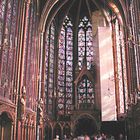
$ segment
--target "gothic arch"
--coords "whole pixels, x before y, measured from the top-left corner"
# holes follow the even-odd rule
[[[69,136],[70,136],[71,128],[69,124],[67,123],[66,123],[63,128],[63,134]]]
[[[95,117],[94,118],[91,114],[87,113],[83,113],[81,114],[75,118],[74,122],[76,123],[78,120],[86,117],[87,118],[94,120],[97,125],[97,123]]]
[[[94,117],[90,114],[86,113],[83,113],[76,118],[75,119],[73,127],[73,131],[75,136],[81,135],[85,135],[83,134],[86,133],[89,135],[92,135],[97,132],[100,126],[99,127],[99,123],[98,125],[97,122]],[[83,126],[84,124],[84,128]]]
[[[45,31],[45,27],[46,23],[49,23],[50,22],[52,18],[51,18],[49,22],[49,15],[55,6],[58,4],[56,9],[54,11],[52,15],[52,17],[54,17],[58,11],[59,10],[60,10],[63,5],[67,2],[69,1],[67,0],[66,0],[59,4],[58,3],[59,3],[59,0],[52,0],[54,1],[49,1],[45,3],[47,4],[43,7],[45,7],[43,10],[39,26],[39,30],[40,32],[44,32]],[[126,15],[126,11],[125,10],[123,10],[127,8],[125,7],[123,2],[120,0],[117,2],[118,4],[114,3],[116,2],[112,3],[113,4],[112,6],[110,1],[109,2],[105,2],[103,3],[107,5],[105,6],[108,6],[108,8],[113,10],[116,14],[122,16],[120,17],[124,17],[123,21],[125,22]],[[100,8],[99,4],[98,5],[95,1],[96,6],[98,6],[98,8],[102,9],[105,7],[102,7]],[[118,8],[118,9],[119,10],[120,10],[118,14],[115,10],[116,10],[116,9],[114,8]],[[119,5],[120,5],[120,7],[119,9],[118,6]],[[106,14],[103,15],[106,16]],[[104,14],[104,11],[103,12]]]
[[[40,54],[40,58],[38,59],[42,60],[40,62],[40,66],[39,66],[40,71],[39,73],[40,77],[39,78],[43,81],[41,82],[40,83],[40,88],[38,89],[44,90],[44,77],[43,70],[44,72],[44,67],[41,67],[45,64],[44,59],[45,61],[45,55],[42,55],[45,53],[43,53],[45,49],[44,40],[44,35],[45,35],[44,33],[46,29],[46,27],[48,28],[51,22],[60,9],[68,2],[70,1],[68,0],[64,0],[66,1],[61,2],[57,0],[52,0],[54,1],[48,1],[44,7],[43,12],[42,12],[40,21],[39,26],[39,47],[41,52]],[[116,14],[117,18],[120,17],[120,22],[122,26],[124,22],[125,24],[125,20],[123,19],[122,21],[122,17],[123,17],[119,10],[123,7],[118,8],[116,4],[109,2],[111,1],[109,1],[105,3],[106,8],[107,7],[105,11],[104,7],[101,7],[99,10],[103,9],[104,17],[108,18],[110,21],[111,17],[109,15],[105,14],[107,10],[109,13],[109,9],[110,9]],[[44,95],[44,91],[41,92],[42,91],[39,91],[40,93],[38,94],[42,94],[43,93]],[[99,7],[99,4],[95,2],[96,7],[98,5]],[[40,96],[43,97],[43,95]]]
[[[44,128],[44,135],[45,139],[54,139],[52,137],[53,129],[51,124],[49,123],[47,123]]]
[[[53,131],[53,138],[57,137],[56,136],[56,135],[60,135],[59,136],[60,139],[62,135],[62,127],[60,123],[56,123],[54,126]]]
[[[1,113],[0,111],[0,115],[1,117],[4,113],[6,115],[8,119],[12,122],[14,122],[14,116],[10,113],[12,112],[6,111],[2,111]]]
[[[14,122],[15,116],[14,112],[13,111],[15,110],[9,111],[12,109],[10,107],[6,106],[2,106],[2,108],[0,108],[0,116],[4,113],[6,113],[8,118],[13,122]]]
[[[13,122],[12,116],[11,116],[10,112],[7,112],[5,111],[1,113],[0,116],[0,139],[6,140],[10,138],[11,138],[11,137],[13,133],[13,129],[12,129],[14,125]]]

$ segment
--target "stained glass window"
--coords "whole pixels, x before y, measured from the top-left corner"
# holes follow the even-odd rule
[[[18,40],[14,39],[17,37],[15,37],[16,35],[16,31],[17,19],[17,15],[18,11],[17,13],[18,7],[18,0],[14,0],[13,3],[12,9],[12,13],[10,26],[10,30],[9,45],[9,46],[8,63],[7,61],[8,65],[7,64],[8,69],[8,73],[7,73],[9,80],[10,86],[8,87],[12,89],[9,90],[13,89],[11,88],[13,80],[13,75],[15,68],[16,51],[17,47],[16,41]]]
[[[47,106],[48,114],[51,115],[52,115],[53,100],[54,84],[54,47],[55,43],[54,45],[55,33],[54,35],[55,31],[55,27],[53,21],[50,27],[47,31],[45,36],[46,36],[45,44],[46,48],[46,80],[45,91],[47,98]]]
[[[93,47],[92,26],[88,18],[86,16],[82,19],[81,20],[79,25],[78,40],[78,61],[79,69],[81,70],[83,66],[83,62],[85,56],[86,59],[87,65],[87,68],[89,71],[93,62],[94,51]],[[85,77],[84,78],[79,84],[78,89],[78,103],[93,103],[94,105],[94,86],[92,82],[87,79],[89,78]]]
[[[6,6],[6,0],[1,0],[0,3],[0,45],[2,42],[3,28],[4,18]]]
[[[91,27],[87,29],[86,36],[86,44],[87,48],[86,46],[86,51],[87,65],[87,69],[90,69],[91,67],[91,65],[93,61],[93,49],[92,38],[93,40],[92,33],[92,28]]]
[[[78,101],[79,105],[81,103],[90,103],[94,104],[94,96],[95,94],[94,87],[93,83],[89,80],[88,79],[86,76],[79,84],[78,89]]]
[[[78,61],[79,69],[81,69],[83,65],[84,56],[86,57],[87,63],[87,69],[90,69],[91,67],[91,65],[93,61],[93,49],[92,38],[93,40],[92,33],[92,26],[88,18],[86,16],[82,19],[81,20],[79,25],[78,40]]]
[[[7,7],[6,2],[6,0],[2,0],[1,2],[0,0],[0,45],[4,43],[4,38],[3,40],[4,34],[4,27],[3,27],[5,19],[6,5]],[[0,86],[2,86],[3,87],[5,83],[7,78],[6,71],[6,64],[3,65],[5,66],[2,68],[2,72],[1,85]],[[5,62],[3,63],[6,63],[6,55],[4,51],[3,54],[4,52],[3,56],[4,54],[4,58],[1,57],[3,57],[1,54],[0,58],[0,62],[1,64],[3,60]],[[4,47],[2,46],[1,46],[2,48]],[[0,93],[3,94],[3,92]]]
[[[79,30],[78,37],[78,54],[79,58],[78,56],[79,61],[78,62],[80,70],[82,67],[82,63],[84,58],[85,52],[85,33],[83,29],[82,28]]]
[[[72,70],[73,64],[73,36],[72,25],[71,20],[67,17],[66,17],[62,27],[61,30],[59,40],[59,44],[58,61],[58,97],[59,95],[58,102],[58,114],[70,114],[71,110],[72,100],[72,90],[73,72],[72,74],[73,68]]]
[[[11,23],[12,19],[11,20],[12,16],[12,13],[13,1],[9,0],[6,1],[2,0],[4,1],[0,2],[0,12],[2,12],[1,15],[2,17],[0,19],[1,28],[0,26],[1,29],[0,34],[0,40],[1,44],[3,44],[5,41],[7,45],[2,45],[2,51],[3,49],[4,51],[2,52],[2,56],[0,56],[2,61],[2,62],[0,62],[1,63],[2,63],[2,80],[1,85],[4,89],[5,87],[4,96],[10,97],[9,96],[9,91],[8,93],[9,84],[8,86],[10,78],[8,74],[8,71],[10,71],[8,63],[9,59],[8,60],[9,54],[9,48],[11,44],[10,43],[10,37],[11,25],[10,27]],[[5,25],[2,24],[5,23]]]
[[[13,73],[14,75],[15,70],[16,48],[16,28],[17,21],[18,7],[18,0],[1,0],[0,3],[0,44],[2,47],[1,51],[2,50],[3,50],[0,57],[0,62],[2,66],[0,71],[2,72],[1,85],[0,84],[2,91],[2,95],[9,97],[9,98],[14,100],[11,94],[13,89],[12,87],[14,82],[14,78]],[[6,45],[1,45],[1,44],[5,44]]]
[[[5,36],[9,41],[10,27],[11,23],[12,11],[12,4],[11,6],[12,2],[13,1],[8,0],[7,3],[7,8],[5,20],[5,27],[4,32]],[[4,49],[3,56],[2,55],[3,59],[3,67],[2,72],[5,73],[6,71],[6,75],[8,79],[7,73],[7,70],[8,66],[7,68],[8,63],[7,65],[8,59],[7,55],[8,56],[9,55],[8,46],[7,49]]]

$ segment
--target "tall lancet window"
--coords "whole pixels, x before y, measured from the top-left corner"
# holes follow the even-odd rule
[[[79,25],[78,40],[78,61],[79,69],[81,70],[83,66],[83,64],[84,62],[87,66],[87,68],[89,71],[93,62],[93,54],[94,48],[93,50],[93,45],[92,38],[93,40],[92,33],[92,26],[88,18],[86,16],[82,19],[81,20]],[[94,86],[94,82],[89,80],[87,76],[84,76],[82,81],[79,83],[78,90],[78,103],[90,103],[94,104],[94,93],[95,95]],[[85,62],[86,60],[86,64]]]
[[[72,70],[73,62],[73,36],[72,25],[71,21],[67,16],[64,21],[63,25],[61,29],[59,40],[59,44],[58,59],[58,94],[58,114],[61,115],[66,115],[70,114],[71,110],[72,100],[72,90],[73,72],[72,74],[73,68]]]
[[[84,57],[86,57],[87,65],[87,69],[91,69],[90,68],[93,61],[93,49],[92,38],[93,40],[92,33],[92,26],[88,18],[86,16],[82,19],[81,20],[79,25],[78,40],[78,63],[80,71],[82,69]]]
[[[15,57],[16,48],[14,48],[16,43],[15,44],[15,40],[17,17],[18,0],[0,0],[0,47],[1,45],[0,54],[0,64],[1,66],[0,71],[1,79],[0,84],[1,90],[2,90],[0,94],[5,96],[7,97],[11,97],[11,90],[13,77],[14,67],[15,66],[13,62],[14,62],[13,58]]]
[[[4,17],[6,9],[6,0],[2,0],[1,2],[0,0],[0,44],[2,44],[2,38],[3,34],[4,30],[3,32],[4,28],[3,29],[4,21]]]
[[[46,101],[47,105],[47,110],[49,111],[48,114],[51,115],[52,115],[53,99],[53,94],[54,90],[53,92],[54,86],[54,45],[55,47],[54,42],[55,34],[54,36],[55,30],[55,28],[53,22],[50,27],[46,33],[45,45],[46,49],[46,69],[45,74],[46,72],[46,78],[45,91],[47,99]]]

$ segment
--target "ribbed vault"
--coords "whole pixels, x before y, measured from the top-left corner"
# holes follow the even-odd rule
[[[73,19],[77,19],[79,15],[81,16],[86,13],[89,17],[91,14],[91,12],[93,12],[98,9],[99,10],[101,10],[103,15],[107,18],[106,10],[107,11],[109,12],[110,10],[114,12],[116,15],[121,17],[123,19],[121,19],[125,24],[126,20],[125,19],[127,18],[125,14],[126,7],[124,6],[124,2],[117,0],[119,1],[113,1],[113,2],[110,0],[104,1],[106,0],[78,0],[80,1],[74,0],[56,0],[52,1],[47,1],[42,11],[40,23],[39,30],[44,33],[45,27],[48,27],[55,16],[59,16],[60,21],[59,21],[60,23],[63,22],[65,16],[66,16],[69,12]]]

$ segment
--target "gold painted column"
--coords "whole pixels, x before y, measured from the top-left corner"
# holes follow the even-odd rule
[[[18,112],[20,108],[20,98],[23,86],[23,78],[24,74],[23,76],[24,68],[25,52],[26,44],[25,39],[26,41],[26,34],[28,31],[27,29],[29,9],[30,7],[30,0],[26,0],[22,3],[23,5],[23,7],[20,21],[20,25],[18,25],[20,28],[19,38],[18,51],[18,66],[17,70],[18,68],[17,81],[17,95],[18,93],[16,104],[17,102],[16,115],[16,130],[15,128],[16,132],[16,140],[19,140],[19,137],[21,137],[18,130],[19,128],[19,124],[21,120],[20,120],[21,118],[19,117]]]
[[[38,140],[42,140],[43,136],[43,134],[41,130],[43,129],[43,125],[39,123],[41,122],[39,121],[43,118],[40,118],[40,114],[39,110],[42,109],[43,111],[43,99],[44,95],[43,97],[44,92],[41,90],[45,89],[43,88],[44,84],[44,72],[43,74],[44,70],[44,65],[43,67],[44,61],[43,62],[44,58],[44,51],[43,53],[44,49],[43,47],[44,45],[44,33],[40,33],[39,40],[40,38],[39,43],[39,50],[40,48],[39,53],[40,51],[39,59],[40,57],[39,66],[39,77],[38,81],[39,85],[38,94],[38,103],[37,107],[38,105],[37,111],[37,115],[38,117],[36,118],[40,120],[37,120],[37,126],[36,130],[37,128],[36,135],[36,139]],[[42,105],[40,109],[40,107],[41,103]]]

